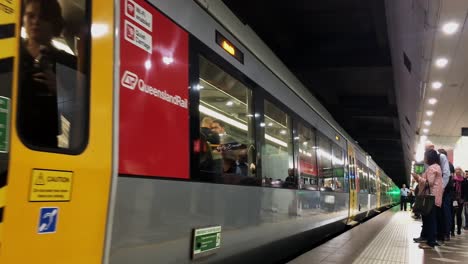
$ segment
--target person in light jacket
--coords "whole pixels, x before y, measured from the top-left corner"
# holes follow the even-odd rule
[[[436,217],[435,213],[436,207],[440,208],[442,205],[442,198],[444,189],[442,179],[442,172],[439,163],[440,162],[438,153],[434,149],[430,149],[425,152],[425,163],[429,166],[425,172],[421,175],[414,173],[412,173],[413,178],[419,183],[419,195],[423,195],[426,190],[427,183],[429,187],[430,193],[435,196],[435,204],[429,213],[423,217],[423,229],[421,233],[421,237],[414,240],[417,242],[421,242],[426,241],[426,243],[422,243],[418,246],[423,249],[432,248],[437,245],[435,238],[436,232]]]

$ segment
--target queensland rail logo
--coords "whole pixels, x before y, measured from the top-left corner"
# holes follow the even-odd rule
[[[137,84],[138,80],[138,76],[134,73],[130,72],[131,71],[126,70],[123,75],[121,80],[121,84],[122,86],[132,90],[134,90]]]

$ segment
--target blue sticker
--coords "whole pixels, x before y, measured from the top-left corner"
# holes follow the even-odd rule
[[[40,216],[38,228],[38,234],[55,233],[56,231],[58,215],[58,207],[42,207],[40,210]]]

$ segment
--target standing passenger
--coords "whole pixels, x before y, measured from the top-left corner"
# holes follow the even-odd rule
[[[18,128],[23,140],[30,144],[41,147],[54,148],[58,147],[58,143],[57,136],[61,133],[57,100],[57,91],[58,83],[57,68],[61,65],[66,66],[72,69],[76,69],[76,58],[63,51],[59,50],[52,45],[52,39],[61,35],[64,24],[59,3],[55,0],[27,0],[25,3],[25,8],[23,16],[23,25],[27,34],[27,38],[20,43],[20,72],[21,72],[19,97],[18,104]],[[73,83],[69,80],[62,80],[71,83]],[[70,88],[70,84],[66,86]]]
[[[453,209],[453,217],[451,229],[451,235],[455,237],[455,219],[456,217],[457,225],[457,234],[459,235],[461,234],[462,220],[462,216],[461,216],[463,208],[464,201],[463,199],[464,195],[462,187],[462,184],[464,180],[464,174],[461,168],[458,166],[455,170],[455,174],[453,179],[454,181],[454,186]]]
[[[400,190],[400,210],[402,211],[404,207],[404,211],[408,210],[407,209],[407,205],[408,199],[407,201],[408,195],[410,191],[407,187],[406,189],[406,184],[403,184],[402,188]]]
[[[442,206],[443,186],[442,176],[441,169],[439,165],[439,157],[436,151],[432,149],[425,152],[425,163],[429,166],[422,176],[412,172],[413,178],[419,183],[420,189],[420,195],[424,192],[426,188],[426,184],[428,184],[430,191],[435,197],[435,204],[431,210],[427,215],[423,216],[423,221],[424,235],[426,236],[427,242],[425,243],[421,243],[418,247],[425,249],[429,248],[433,248],[437,244],[435,239],[437,219],[435,214],[436,208],[440,208]]]
[[[439,224],[440,231],[439,232],[438,237],[441,242],[450,240],[450,232],[453,218],[452,215],[453,187],[453,183],[449,184],[451,181],[451,176],[452,174],[450,168],[450,163],[448,159],[448,153],[443,149],[439,149],[440,165],[442,170],[444,191],[443,195],[441,215],[440,213],[439,218],[442,223],[441,225]]]
[[[465,202],[464,205],[465,223],[464,229],[467,230],[468,230],[468,170],[465,170],[464,177],[464,179],[462,183],[463,194],[463,198]]]

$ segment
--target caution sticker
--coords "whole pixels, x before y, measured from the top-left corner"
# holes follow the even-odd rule
[[[38,201],[70,201],[71,199],[72,180],[73,172],[69,171],[57,171],[53,170],[33,169],[32,174],[30,194],[29,197],[29,201],[35,202]]]

